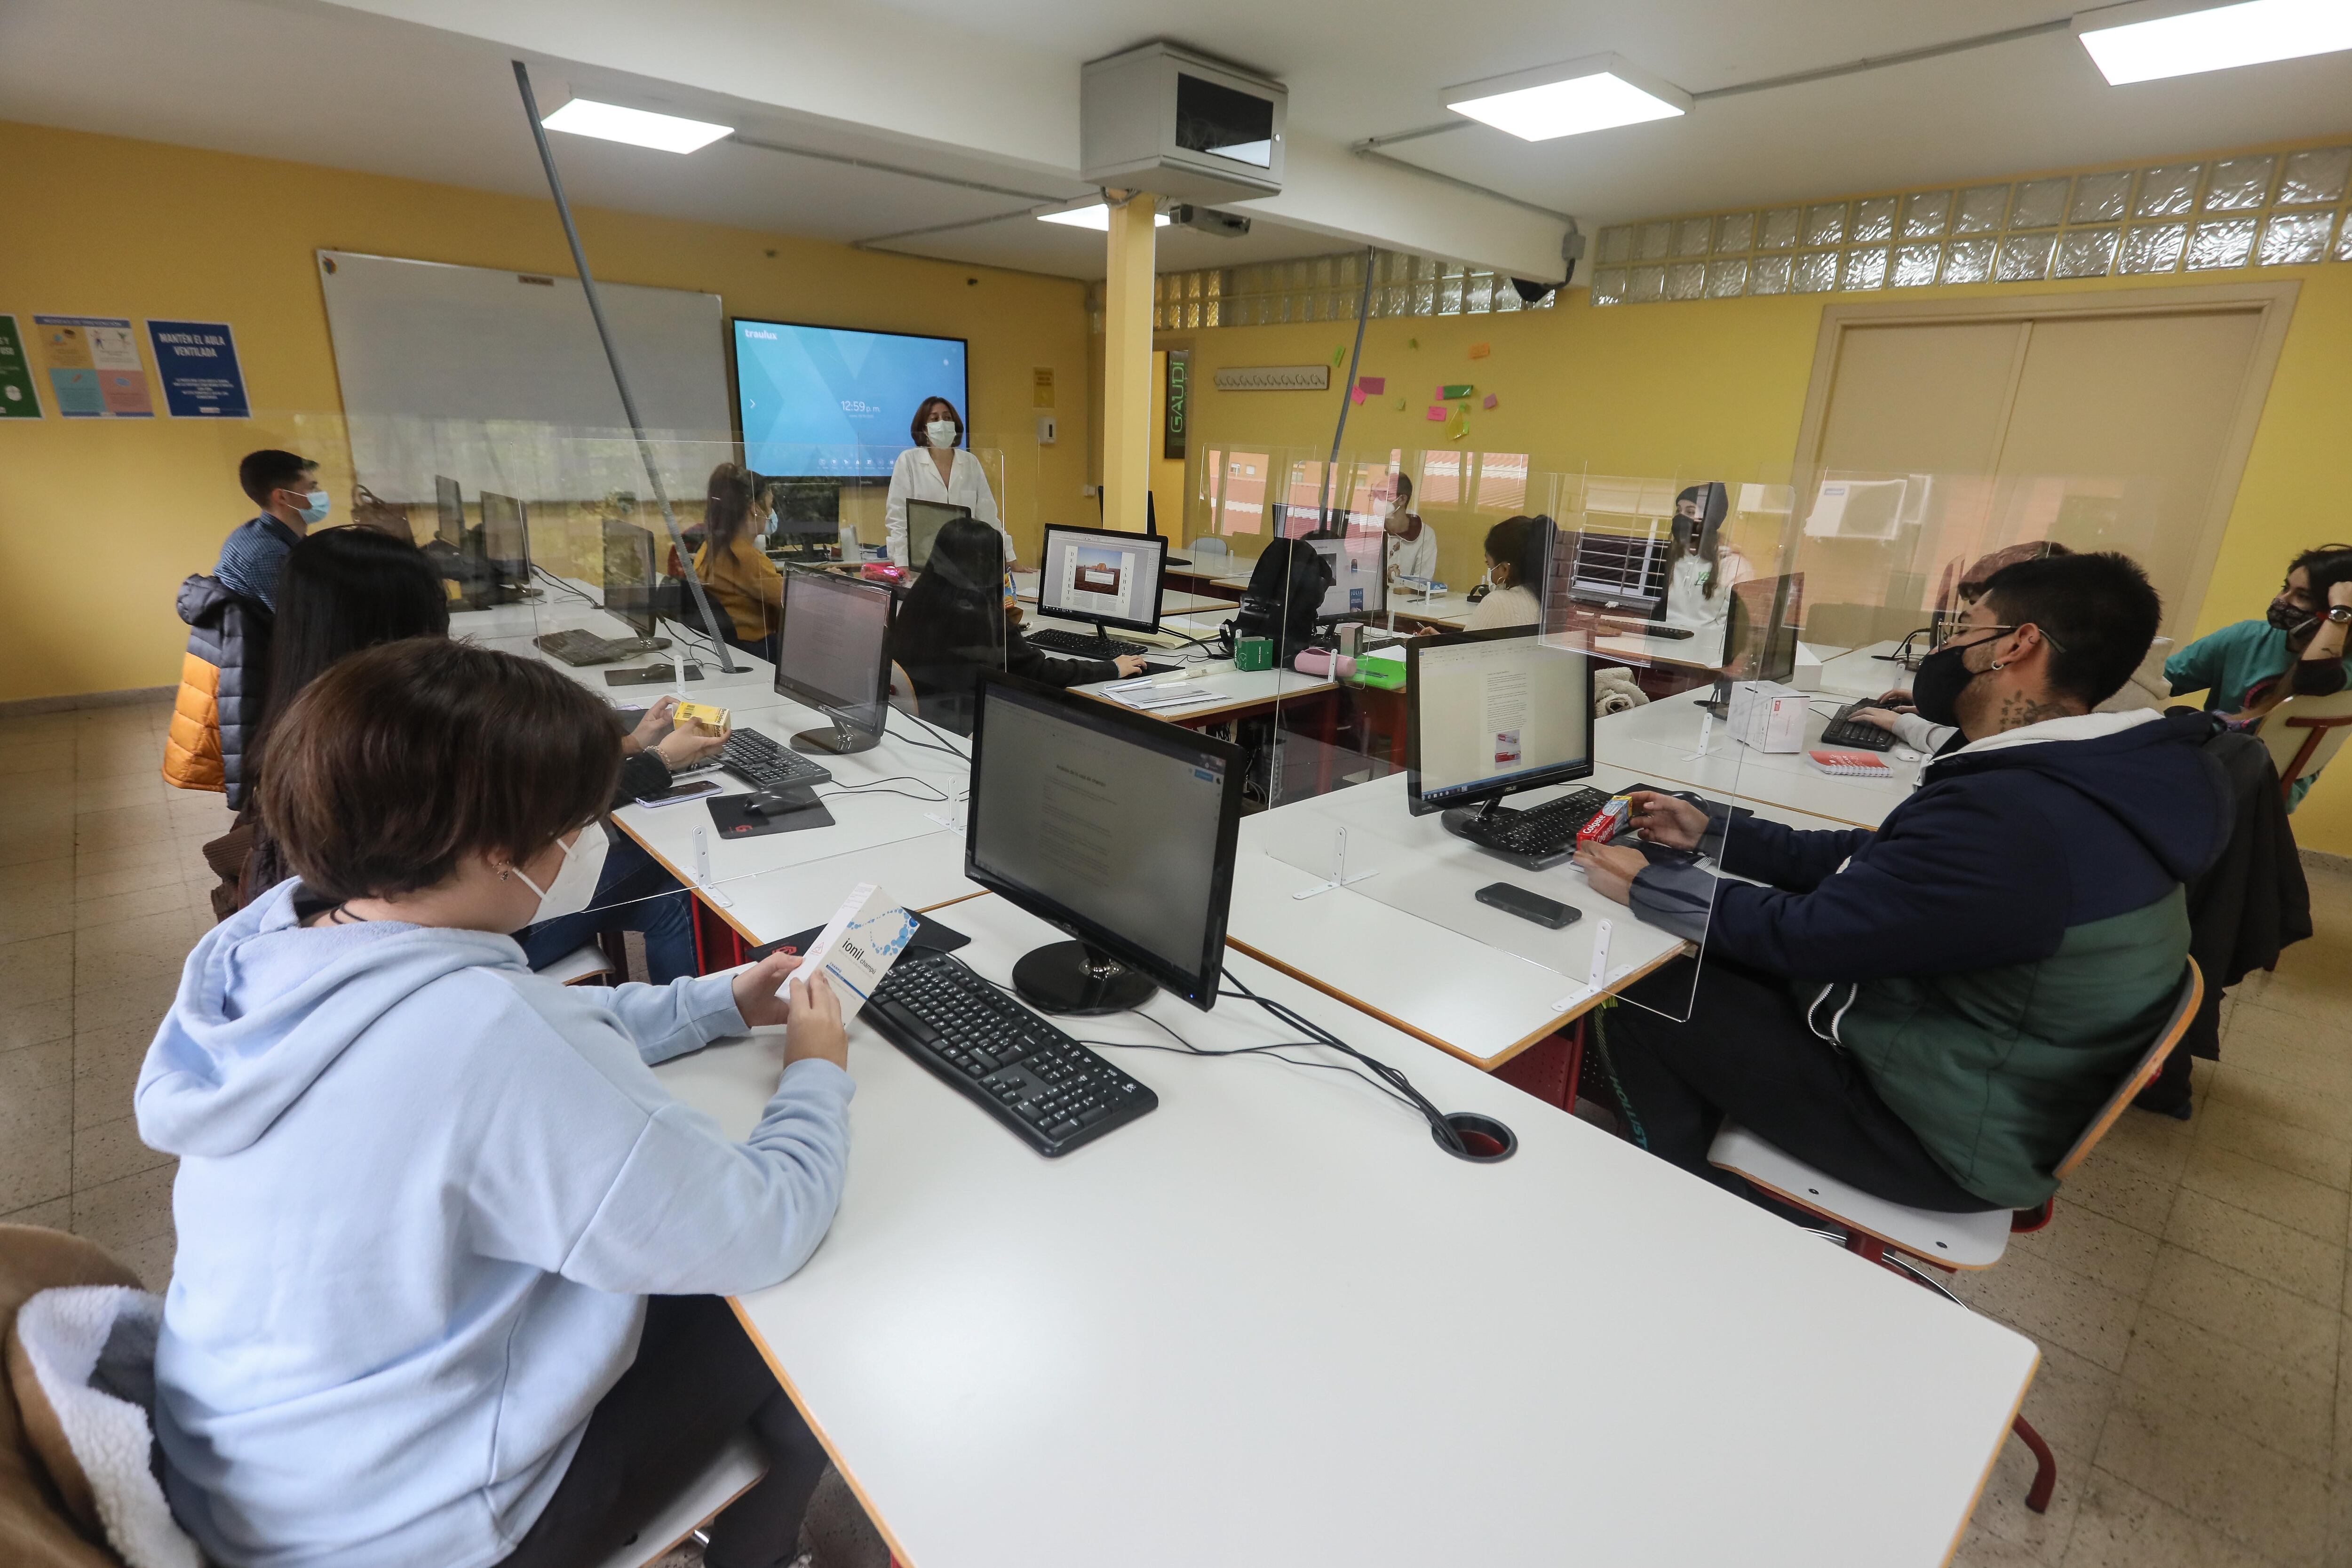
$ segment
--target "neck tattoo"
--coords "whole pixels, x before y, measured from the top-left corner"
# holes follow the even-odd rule
[[[2067,710],[2058,703],[2036,701],[2021,692],[2011,692],[2003,700],[1997,718],[1998,731],[2005,731],[2067,715]]]

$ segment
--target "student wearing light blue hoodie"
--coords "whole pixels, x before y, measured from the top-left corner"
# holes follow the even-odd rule
[[[157,1355],[159,1434],[173,1510],[212,1560],[229,1568],[569,1567],[616,1550],[747,1422],[770,1450],[769,1477],[720,1517],[708,1558],[715,1568],[787,1563],[824,1455],[719,1296],[773,1286],[804,1263],[829,1226],[843,1184],[851,1093],[839,1008],[821,980],[780,993],[793,960],[656,986],[566,989],[532,973],[509,931],[584,906],[596,885],[618,755],[602,703],[541,664],[437,639],[413,639],[352,655],[311,684],[278,721],[260,809],[297,874],[203,939],[141,1072],[136,1105],[142,1139],[181,1157],[173,1194],[179,1242]],[[648,1066],[757,1025],[786,1026],[785,1068],[758,1127],[740,1144],[665,1093]]]

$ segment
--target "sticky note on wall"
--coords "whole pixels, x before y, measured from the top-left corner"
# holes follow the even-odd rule
[[[1485,409],[1492,410],[1497,406],[1498,399],[1496,395],[1489,394],[1485,396],[1482,405]]]
[[[1350,396],[1352,404],[1360,405],[1365,402],[1367,394],[1365,388],[1360,384],[1351,389]]]
[[[1441,387],[1438,395],[1442,399],[1452,400],[1468,398],[1475,394],[1475,386],[1471,384],[1447,384]]]
[[[1491,345],[1486,342],[1479,342],[1470,346],[1467,352],[1467,357],[1474,360],[1488,357],[1491,352]]]
[[[1429,422],[1443,422],[1450,417],[1450,410],[1445,405],[1431,405],[1427,409],[1425,416]]]
[[[1368,395],[1379,395],[1385,392],[1385,376],[1360,376],[1358,384],[1360,390]]]

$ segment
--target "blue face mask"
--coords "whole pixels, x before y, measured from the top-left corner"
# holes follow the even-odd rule
[[[322,489],[313,489],[305,494],[306,505],[297,510],[306,527],[315,525],[325,519],[330,510],[330,494]]]

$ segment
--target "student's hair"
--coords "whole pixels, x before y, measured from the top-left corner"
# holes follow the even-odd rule
[[[704,513],[704,541],[713,558],[730,552],[745,530],[752,500],[752,484],[747,470],[733,462],[722,462],[714,468],[708,480]]]
[[[248,454],[240,461],[238,472],[239,484],[245,494],[257,505],[267,508],[275,490],[291,488],[319,466],[312,460],[281,449],[262,449]]]
[[[1409,510],[1413,489],[1412,482],[1408,475],[1400,470],[1390,476],[1396,490],[1395,500],[1400,510]]]
[[[1720,528],[1727,510],[1727,495],[1720,485],[1687,487],[1678,494],[1675,513],[1670,523],[1670,551],[1676,559],[1684,555],[1696,533],[1700,556],[1709,568],[1699,587],[1702,598],[1715,595],[1721,552]],[[1704,500],[1701,518],[1695,521],[1681,514],[1680,507],[1685,501],[1698,505]]]
[[[890,635],[891,656],[923,693],[961,691],[968,687],[970,667],[1003,669],[1012,632],[1010,610],[1003,602],[1003,553],[1002,538],[992,525],[971,518],[956,518],[940,527],[926,564],[894,616]],[[926,711],[959,732],[970,733],[969,711],[944,699],[944,705]]]
[[[944,523],[936,534],[926,566],[908,594],[897,616],[902,622],[911,617],[919,621],[937,616],[962,617],[976,615],[988,621],[1001,623],[1007,614],[1003,603],[1003,552],[1002,537],[993,526],[973,518],[957,517]]]
[[[1955,589],[1961,605],[1971,605],[1981,596],[1993,575],[2006,567],[2022,562],[2065,556],[2074,553],[2067,546],[2055,541],[2029,541],[1995,550],[1980,557],[1963,574]]]
[[[929,445],[925,426],[934,407],[944,408],[948,418],[955,424],[958,446],[961,445],[965,433],[964,423],[955,405],[944,396],[934,395],[926,398],[919,405],[910,421],[910,437],[912,445],[920,448],[928,448]]]
[[[450,612],[444,583],[424,552],[413,544],[364,528],[348,527],[309,534],[289,552],[280,578],[272,641],[268,712],[282,712],[312,680],[346,656],[379,644],[422,637],[446,637]]]
[[[1526,587],[1541,600],[1553,523],[1548,516],[1516,515],[1496,523],[1485,536],[1484,550],[1488,558],[1509,570],[1510,581],[1506,586]]]
[[[2352,581],[2352,544],[2330,543],[2302,552],[2289,565],[2289,573],[2298,568],[2305,571],[2312,592],[2325,605],[2331,586],[2340,582]]]
[[[2049,685],[2093,709],[2121,689],[2146,656],[2162,620],[2161,600],[2141,566],[2119,552],[2053,554],[2008,564],[1990,576],[1982,595],[2001,625],[2033,625],[2046,633],[2051,650]]]
[[[587,689],[540,662],[440,638],[415,638],[366,649],[337,663],[309,686],[279,719],[279,763],[264,775],[259,793],[263,822],[310,892],[331,901],[410,893],[445,881],[467,854],[488,854],[520,863],[542,853],[551,841],[595,818],[610,801],[622,759],[607,707]]]

